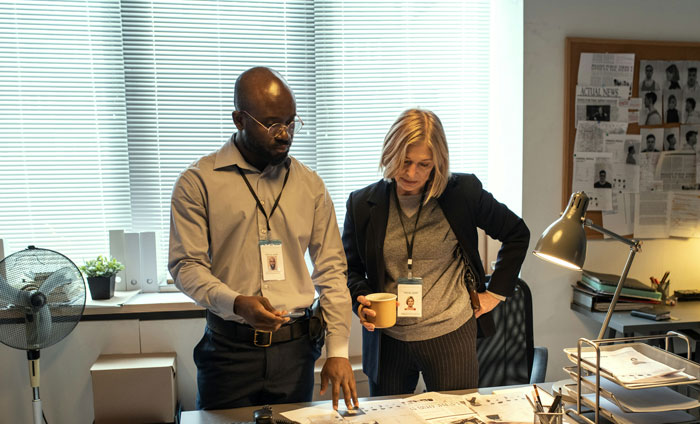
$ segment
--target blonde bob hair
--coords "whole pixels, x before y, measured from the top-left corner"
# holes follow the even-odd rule
[[[425,143],[432,152],[434,166],[431,177],[426,184],[429,184],[428,190],[425,201],[439,197],[444,190],[450,177],[449,166],[449,153],[445,133],[441,122],[435,113],[427,110],[415,109],[410,109],[403,112],[393,124],[385,137],[380,162],[380,167],[386,180],[391,180],[398,176],[402,170],[408,147],[413,144]]]

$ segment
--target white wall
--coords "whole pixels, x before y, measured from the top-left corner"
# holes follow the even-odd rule
[[[111,354],[173,352],[177,353],[177,373],[178,397],[184,409],[194,409],[196,390],[196,370],[192,357],[192,350],[201,337],[205,322],[204,318],[155,321],[121,320],[105,321],[81,321],[67,337],[58,343],[41,351],[40,368],[40,395],[44,412],[49,423],[93,423],[94,411],[90,368],[100,354]],[[32,423],[32,395],[25,351],[15,350],[0,343],[0,423]]]
[[[560,215],[562,183],[565,36],[638,40],[700,41],[700,1],[692,0],[641,1],[637,0],[525,0],[524,15],[524,135],[523,158],[523,216],[532,232],[531,249],[543,230]],[[523,267],[523,278],[533,288],[536,344],[549,347],[548,381],[566,378],[561,368],[567,363],[562,352],[563,347],[573,347],[579,337],[596,337],[600,326],[586,321],[569,309],[571,291],[570,284],[576,281],[579,273],[565,271],[529,255]],[[671,289],[700,288],[700,239],[645,240],[642,252],[637,255],[629,275],[647,282],[650,275],[661,276],[666,269],[671,271]],[[619,242],[598,240],[589,242],[585,267],[601,272],[620,273],[627,257],[628,248]]]

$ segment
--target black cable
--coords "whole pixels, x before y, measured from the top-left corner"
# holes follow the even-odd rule
[[[45,424],[48,424],[48,422],[45,415],[43,411],[43,408],[42,410],[42,416]]]

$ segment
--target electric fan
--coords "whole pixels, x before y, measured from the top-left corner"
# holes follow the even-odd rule
[[[81,272],[72,261],[58,252],[29,246],[29,248],[15,253],[0,261],[0,342],[13,348],[26,350],[29,363],[30,382],[33,392],[32,401],[34,424],[42,423],[42,410],[39,392],[39,365],[40,349],[48,347],[60,341],[72,331],[79,321],[85,306],[85,285]]]

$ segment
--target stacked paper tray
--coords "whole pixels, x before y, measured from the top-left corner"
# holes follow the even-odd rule
[[[627,389],[636,389],[693,384],[700,383],[700,364],[694,362],[686,359],[662,349],[643,343],[627,343],[623,344],[605,345],[599,347],[601,353],[608,351],[614,351],[627,348],[631,348],[652,360],[659,362],[675,369],[682,369],[687,376],[687,378],[671,381],[656,382],[641,384],[622,381],[607,370],[603,369],[600,370],[600,375]],[[595,355],[589,360],[584,358],[581,362],[581,366],[586,370],[595,374],[597,371]],[[577,364],[578,352],[578,348],[566,348],[564,351],[569,359],[575,364]],[[582,347],[582,352],[595,352],[594,347]]]
[[[666,424],[670,423],[677,424],[691,424],[700,423],[697,419],[683,410],[652,412],[634,413],[630,413],[620,410],[619,406],[604,397],[600,397],[600,416],[615,424]],[[592,410],[595,409],[595,395],[592,393],[582,395],[581,399],[583,404]],[[572,384],[564,386],[567,396],[577,397],[576,384]]]
[[[659,412],[679,410],[687,410],[700,407],[700,401],[684,395],[668,387],[660,387],[632,390],[626,389],[601,376],[600,383],[600,391],[601,395],[613,402],[624,412]],[[581,381],[584,387],[589,390],[588,392],[582,389],[584,393],[594,393],[595,387],[595,375],[584,376]],[[578,379],[577,367],[572,366],[563,368],[575,382]],[[575,393],[577,385],[573,385],[573,392]]]

